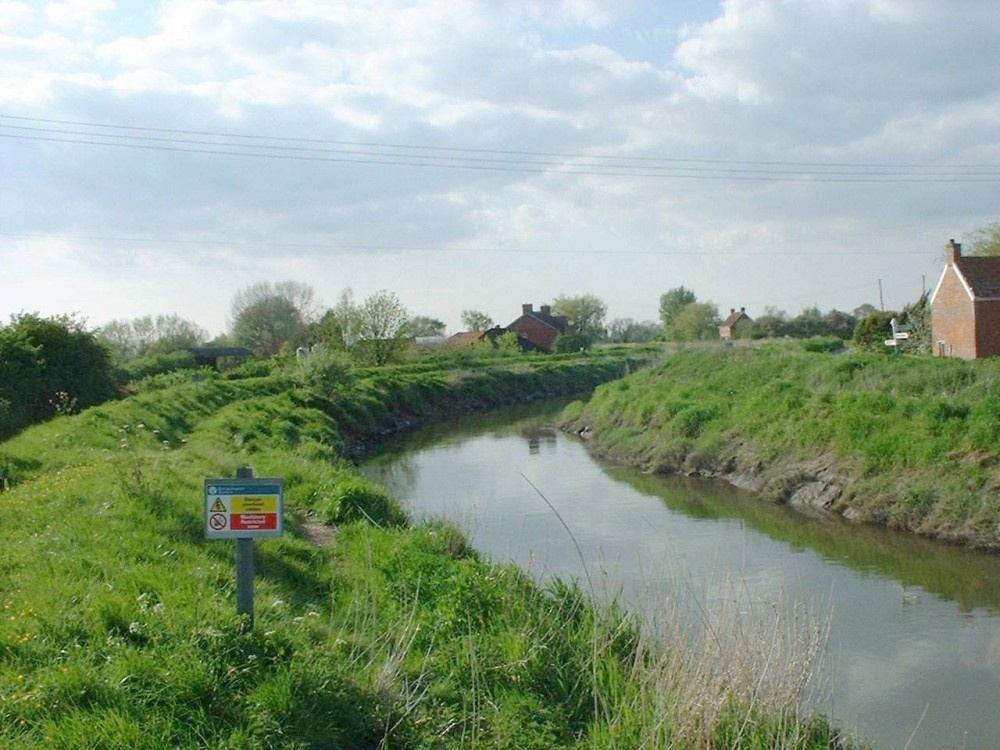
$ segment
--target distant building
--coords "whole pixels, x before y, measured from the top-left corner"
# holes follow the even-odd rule
[[[947,246],[946,265],[930,299],[931,313],[932,344],[935,356],[949,356],[967,359],[987,358],[1000,355],[1000,257],[962,257],[961,246],[952,239]]]
[[[541,305],[539,311],[534,311],[532,303],[524,303],[522,307],[522,314],[507,326],[506,330],[516,332],[523,349],[534,349],[549,353],[553,350],[555,339],[560,335],[566,333],[569,327],[569,321],[563,316],[552,315],[550,305]]]
[[[725,340],[729,340],[737,337],[738,333],[737,329],[741,329],[748,326],[752,323],[752,319],[745,313],[745,308],[741,307],[738,311],[731,307],[729,316],[723,321],[719,327],[719,333],[721,338]]]
[[[196,364],[200,367],[211,367],[217,371],[234,367],[252,358],[253,354],[250,350],[242,347],[194,347],[187,350],[194,356]]]

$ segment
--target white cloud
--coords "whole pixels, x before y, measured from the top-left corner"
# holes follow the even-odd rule
[[[0,159],[18,187],[0,207],[0,220],[14,232],[70,236],[197,237],[227,241],[249,266],[321,269],[341,257],[352,259],[330,295],[347,285],[393,288],[412,259],[412,305],[452,321],[481,294],[491,294],[498,309],[560,293],[591,292],[606,298],[611,316],[654,317],[659,293],[681,283],[725,307],[748,299],[791,309],[807,304],[853,308],[904,267],[908,290],[935,272],[936,247],[991,217],[996,206],[990,184],[823,182],[814,178],[852,179],[874,164],[994,164],[1000,159],[999,96],[992,29],[1000,24],[992,5],[870,2],[727,2],[715,18],[687,20],[665,4],[445,2],[198,2],[178,0],[139,14],[102,3],[52,5],[45,16],[18,4],[0,3],[0,15],[20,19],[0,36],[0,104],[8,115],[292,139],[282,159],[175,151],[200,148],[168,141],[193,138],[249,153],[258,140],[116,130],[117,147],[14,139],[12,126],[45,126],[0,118]],[[539,174],[545,163],[594,173],[594,156],[616,159],[615,173],[654,163],[664,177]],[[194,270],[205,247],[175,243],[161,252]],[[847,264],[833,259],[874,246],[872,254]],[[452,249],[387,254],[386,247]],[[775,181],[783,172],[812,173],[812,178]],[[485,267],[490,269],[489,290],[477,293]],[[884,253],[914,251],[912,263]],[[346,141],[409,147],[350,147]],[[169,140],[127,142],[123,134]],[[388,164],[400,152],[408,166]]]

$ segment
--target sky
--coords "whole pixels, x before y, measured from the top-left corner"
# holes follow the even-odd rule
[[[1000,218],[1000,58],[996,45],[1000,5],[993,0],[734,0],[728,2],[593,0],[228,0],[0,2],[0,323],[21,312],[77,315],[91,325],[174,312],[216,335],[228,329],[234,294],[260,281],[310,284],[323,308],[349,287],[358,301],[383,289],[394,293],[412,314],[441,319],[456,333],[466,308],[485,312],[502,325],[516,319],[522,306],[592,293],[607,305],[607,319],[657,320],[660,295],[682,285],[723,312],[743,306],[752,318],[773,307],[794,316],[809,306],[850,311],[863,304],[897,310],[937,284],[948,239],[967,242],[974,230]]]

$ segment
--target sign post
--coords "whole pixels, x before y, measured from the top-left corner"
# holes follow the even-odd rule
[[[912,324],[899,324],[894,316],[890,321],[893,338],[884,341],[885,346],[894,347],[895,354],[900,354],[899,341],[908,339],[912,328]]]
[[[283,531],[283,508],[284,480],[280,478],[254,478],[252,469],[248,467],[237,468],[236,479],[205,479],[205,535],[207,539],[223,539],[234,538],[236,542],[236,596],[237,614],[245,616],[243,631],[252,630],[254,617],[253,596],[254,562],[253,538],[280,536]]]

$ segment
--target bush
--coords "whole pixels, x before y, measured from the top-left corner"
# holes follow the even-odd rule
[[[807,351],[817,353],[832,353],[840,351],[844,349],[844,343],[841,339],[834,337],[815,337],[801,341],[801,346]]]
[[[884,345],[884,341],[893,334],[890,322],[897,314],[891,311],[884,311],[870,314],[861,320],[855,328],[854,337],[854,343],[857,348],[863,351],[881,352],[888,353],[891,348]]]
[[[151,376],[187,369],[196,369],[197,365],[193,354],[188,351],[177,351],[166,354],[158,354],[136,359],[124,364],[119,370],[119,381],[122,385]]]

